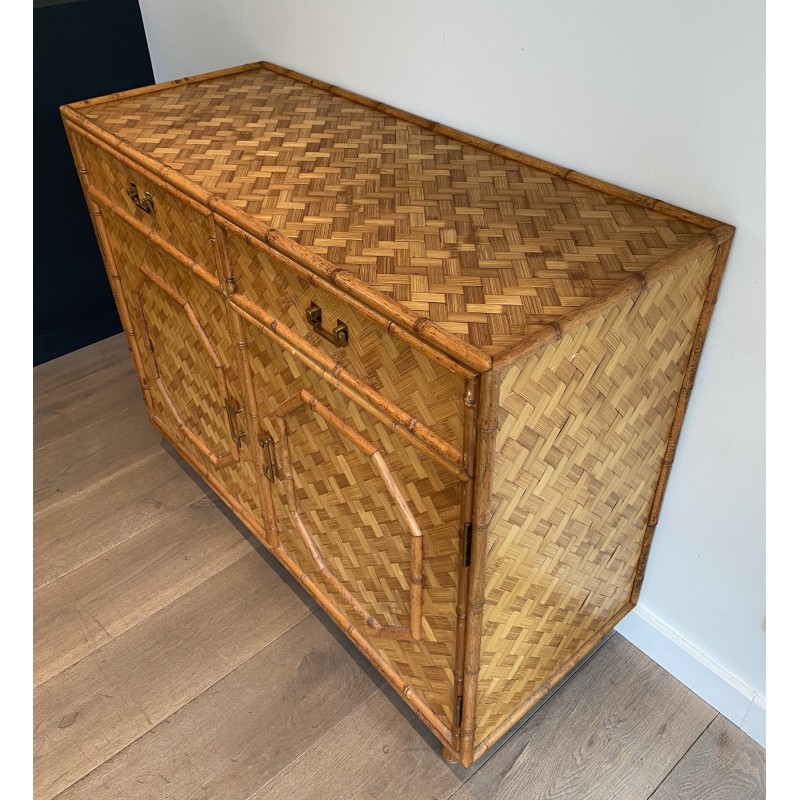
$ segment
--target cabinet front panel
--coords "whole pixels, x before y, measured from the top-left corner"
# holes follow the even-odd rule
[[[251,245],[242,237],[231,233],[226,237],[228,254],[238,290],[325,354],[431,430],[444,441],[461,452],[463,445],[464,405],[464,379],[390,333],[348,304],[311,282],[264,251]],[[306,313],[314,304],[319,308],[322,329],[331,336],[339,323],[347,327],[347,345],[336,346],[315,330]]]
[[[107,231],[111,257],[120,276],[122,293],[130,317],[141,359],[153,418],[181,444],[240,501],[247,511],[261,524],[263,517],[256,479],[256,467],[243,433],[245,424],[241,390],[238,384],[224,298],[158,248],[150,243],[110,211],[103,209],[103,223]]]
[[[453,685],[459,542],[458,533],[464,483],[317,376],[287,350],[253,325],[244,325],[262,432],[274,442],[275,480],[273,496],[281,546],[340,611],[354,624],[406,682],[415,688],[433,712],[452,728]],[[413,639],[414,571],[412,548],[414,523],[422,535],[422,579],[420,639]],[[399,490],[400,500],[392,495],[392,485]],[[378,463],[369,453],[378,452]]]
[[[203,215],[186,201],[177,197],[150,178],[142,171],[135,170],[100,146],[81,136],[78,142],[86,167],[90,184],[104,194],[112,202],[122,207],[141,222],[157,232],[188,257],[202,265],[212,274],[216,274],[214,249],[208,215]]]

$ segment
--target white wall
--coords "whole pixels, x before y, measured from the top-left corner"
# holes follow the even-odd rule
[[[558,163],[736,225],[737,232],[688,411],[651,556],[638,613],[620,626],[620,631],[762,742],[765,680],[765,505],[764,386],[765,170],[764,7],[759,0],[646,0],[535,2],[520,0],[409,0],[400,3],[375,0],[217,0],[140,0],[157,80],[165,80],[263,58]]]

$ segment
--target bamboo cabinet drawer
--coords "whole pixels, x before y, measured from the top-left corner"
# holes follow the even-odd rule
[[[206,268],[211,274],[215,274],[215,258],[208,213],[184,195],[180,194],[153,173],[135,167],[128,157],[111,150],[105,145],[92,137],[79,140],[80,156],[89,183],[105,204],[116,206],[121,212],[129,214],[138,226],[145,229],[163,244],[176,248],[181,254]]]
[[[469,767],[569,674],[635,605],[694,377],[734,231],[725,224],[408,114],[271,64],[258,63],[62,107],[62,113],[151,421],[334,620],[441,741],[444,755]]]

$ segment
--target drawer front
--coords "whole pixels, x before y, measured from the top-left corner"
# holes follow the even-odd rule
[[[264,246],[258,248],[235,233],[228,232],[226,238],[228,258],[238,291],[348,371],[430,430],[460,454],[463,450],[464,428],[464,378],[429,358],[423,353],[384,329],[350,305],[284,264]],[[347,327],[347,344],[338,346],[328,340],[339,323]],[[319,333],[309,320],[307,311],[318,307],[323,333]]]
[[[224,298],[107,209],[102,209],[110,272],[119,274],[122,300],[126,306],[144,374],[140,374],[151,417],[168,439],[184,448],[201,467],[201,473],[209,474],[222,484],[256,522],[263,527],[263,511],[256,466],[244,435],[245,421],[242,409],[243,394],[238,382]]]
[[[245,337],[263,438],[270,440],[274,473],[273,496],[281,546],[338,611],[342,612],[448,727],[452,724],[456,635],[456,610],[459,564],[459,526],[465,483],[450,471],[429,458],[315,374],[258,327],[245,322]],[[414,563],[421,556],[418,571]]]
[[[144,225],[153,230],[188,257],[203,266],[208,272],[217,275],[210,214],[204,214],[188,200],[182,198],[165,189],[162,184],[147,176],[146,172],[134,168],[102,147],[82,137],[78,137],[78,144],[85,164],[90,185],[101,192],[113,203],[118,205]]]

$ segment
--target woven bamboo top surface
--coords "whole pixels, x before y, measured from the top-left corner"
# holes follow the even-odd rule
[[[544,169],[497,152],[498,147],[473,145],[474,137],[453,138],[432,122],[426,127],[392,113],[373,101],[359,102],[274,70],[270,65],[191,82],[176,82],[154,91],[72,106],[91,122],[274,229],[456,337],[494,356],[611,289],[633,272],[641,271],[705,234],[712,225],[693,224],[644,205],[567,178],[562,168]]]

